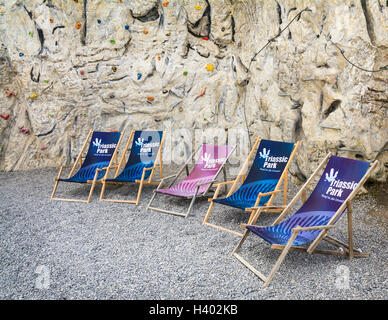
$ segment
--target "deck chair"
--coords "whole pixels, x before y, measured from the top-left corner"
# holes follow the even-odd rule
[[[284,209],[287,202],[287,191],[288,169],[300,143],[291,143],[268,140],[264,140],[259,137],[253,146],[237,177],[233,180],[216,184],[217,189],[214,194],[213,198],[209,199],[210,205],[202,224],[235,234],[239,236],[243,236],[243,234],[212,223],[208,222],[209,217],[215,203],[224,205],[244,210],[250,213],[248,225],[256,212],[275,212],[280,213]],[[272,202],[276,194],[281,193],[280,186],[284,182],[283,195],[283,206],[271,206]],[[232,186],[225,198],[217,199],[221,186],[231,184]],[[244,173],[253,154],[257,147],[257,152],[250,171],[245,179]],[[236,191],[236,187],[241,179],[242,183]]]
[[[152,180],[157,167],[159,167],[159,175],[162,179],[162,152],[164,136],[163,131],[138,131],[132,130],[127,142],[125,148],[118,165],[111,164],[107,169],[107,175],[100,181],[103,185],[101,191],[99,200],[104,201],[139,204],[142,191],[143,185],[157,185],[160,183]],[[116,185],[125,184],[127,183],[137,183],[139,186],[136,200],[131,200],[109,199],[103,197],[106,189],[106,185]],[[127,150],[131,141],[132,141],[132,145],[130,154],[123,170],[120,172],[121,168],[124,164]],[[109,180],[108,176],[111,169],[115,169],[115,173],[113,178]]]
[[[117,151],[122,139],[123,132],[99,132],[90,130],[88,135],[84,143],[74,164],[61,166],[57,177],[55,180],[54,188],[51,196],[51,200],[69,201],[78,202],[84,202],[89,203],[96,183],[105,176],[106,172],[102,169],[110,165],[111,165],[114,160],[117,161]],[[59,182],[83,183],[91,183],[91,187],[88,198],[87,200],[56,198],[55,196]],[[64,168],[72,168],[67,178],[61,178],[61,175]],[[82,155],[88,143],[89,139],[90,139],[89,149],[83,162],[82,160]],[[74,173],[78,165],[80,166],[79,170],[75,173]]]
[[[378,163],[377,159],[373,164],[362,161],[334,156],[329,153],[312,175],[272,225],[267,227],[255,226],[256,216],[250,225],[242,225],[246,230],[243,237],[232,253],[235,257],[260,278],[264,281],[264,287],[268,286],[287,254],[290,250],[305,251],[310,254],[315,253],[338,255],[348,254],[350,259],[354,257],[364,257],[370,255],[354,248],[353,241],[351,201],[360,189]],[[251,265],[241,256],[237,253],[246,239],[250,232],[257,235],[270,244],[272,249],[282,250],[281,254],[272,269],[269,276],[265,276]],[[347,208],[348,236],[348,244],[327,235],[328,231],[336,226],[334,225],[341,217]],[[306,201],[306,188],[325,164],[327,164],[319,181]],[[287,219],[282,220],[301,196],[304,203],[297,212]],[[315,249],[322,239],[340,249],[340,251]]]
[[[184,217],[188,216],[195,202],[196,198],[205,196],[213,185],[218,176],[235,147],[227,146],[221,146],[204,144],[196,150],[177,174],[164,178],[156,189],[147,207],[147,211],[149,209],[160,212]],[[157,195],[165,195],[179,197],[192,200],[186,213],[165,210],[160,208],[150,207],[156,196]],[[188,164],[201,149],[200,155],[191,173],[189,175]],[[177,180],[184,169],[186,168],[187,177],[178,183],[174,184]],[[174,178],[167,188],[162,189],[161,187],[165,180],[171,179]]]

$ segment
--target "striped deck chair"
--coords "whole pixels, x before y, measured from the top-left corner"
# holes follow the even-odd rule
[[[353,247],[352,214],[351,201],[377,165],[377,159],[372,165],[368,162],[334,156],[329,153],[316,170],[272,225],[267,227],[255,226],[256,216],[250,225],[242,225],[246,230],[243,237],[232,254],[261,279],[265,282],[264,287],[268,286],[289,250],[306,251],[310,254],[315,253],[338,255],[348,254],[351,260],[354,256],[361,257],[369,256],[369,253],[363,253]],[[270,244],[272,249],[282,250],[281,254],[268,277],[264,276],[237,253],[250,232],[257,235]],[[348,228],[348,244],[327,235],[328,230],[335,228],[335,224],[341,217],[347,208]],[[318,183],[306,202],[306,188],[325,164],[327,164]],[[301,196],[304,203],[298,211],[290,217],[282,221],[291,208]],[[322,239],[339,249],[339,251],[331,250],[315,249]]]
[[[205,196],[210,189],[220,173],[229,157],[236,147],[203,144],[188,160],[177,174],[164,178],[160,183],[149,203],[147,209],[184,217],[187,217],[192,208],[196,198]],[[161,195],[165,195],[191,199],[191,202],[186,213],[182,213],[160,209],[162,208],[150,207],[157,194]],[[193,157],[197,154],[200,149],[201,151],[200,156],[191,173],[189,175],[188,163],[192,161]],[[186,168],[187,177],[183,180],[176,184],[174,184],[184,169]],[[161,189],[163,181],[171,178],[174,178],[167,188]]]
[[[51,196],[51,200],[82,202],[89,203],[96,183],[106,175],[105,168],[112,164],[113,160],[117,161],[117,150],[121,142],[123,132],[99,132],[90,130],[90,131],[86,139],[74,164],[61,166],[57,177],[55,180],[54,188]],[[81,183],[92,183],[88,198],[87,200],[56,198],[55,197],[58,185],[60,181],[64,182]],[[72,168],[67,178],[61,178],[61,175],[64,168]],[[90,138],[90,145],[84,161],[82,161],[82,155],[88,142]],[[80,166],[79,170],[74,174],[74,173],[78,164]]]
[[[118,165],[110,165],[107,169],[107,175],[102,179],[101,183],[103,184],[100,195],[100,200],[104,201],[139,204],[142,191],[143,185],[158,185],[159,182],[152,180],[154,175],[155,169],[159,166],[159,175],[162,179],[162,152],[164,136],[163,131],[138,131],[132,130],[127,142],[125,148]],[[125,184],[128,183],[135,183],[139,184],[138,192],[136,200],[131,200],[109,199],[103,197],[106,189],[106,185],[116,185]],[[124,164],[127,150],[131,141],[132,141],[132,145],[130,154],[123,170],[120,172],[121,168]],[[112,179],[108,178],[109,172],[111,169],[115,169],[115,173]]]
[[[212,223],[208,222],[209,217],[215,203],[221,204],[250,212],[250,216],[248,220],[248,225],[256,213],[267,212],[275,212],[279,213],[284,209],[287,202],[287,191],[288,169],[300,143],[291,143],[268,140],[264,140],[259,137],[252,148],[238,175],[234,180],[218,183],[213,198],[209,199],[211,203],[202,224],[206,225],[232,233],[239,236],[243,236],[243,234]],[[283,206],[273,206],[271,205],[275,195],[281,192],[280,187],[284,182],[283,199]],[[225,198],[217,199],[221,185],[233,184]],[[252,156],[257,147],[257,152],[250,170],[246,178],[244,180],[244,173]],[[242,181],[241,187],[235,190],[240,180]]]

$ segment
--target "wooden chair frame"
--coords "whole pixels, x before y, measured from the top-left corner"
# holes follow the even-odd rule
[[[186,176],[190,175],[188,164],[193,161],[194,158],[197,154],[202,148],[202,144],[195,152],[191,154],[191,155],[186,162],[181,168],[178,173],[164,178],[160,182],[156,190],[153,191],[154,193],[146,209],[168,214],[180,216],[186,218],[191,211],[195,201],[198,196],[198,192],[200,187],[204,185],[209,184],[209,185],[205,191],[200,197],[205,197],[209,191],[215,184],[217,178],[222,169],[224,172],[224,176],[226,178],[225,165],[229,158],[236,148],[236,146],[233,147],[228,156],[223,163],[217,172],[213,180],[212,181],[199,184],[197,184],[194,196],[185,198],[187,199],[191,199],[191,201],[187,211],[184,213],[173,211],[163,209],[155,207],[150,207],[155,198],[158,193],[157,191],[163,186],[163,182],[168,179],[175,178],[168,185],[168,189],[175,183],[185,168],[186,170]]]
[[[82,158],[86,158],[81,154],[83,154],[93,133],[93,130],[90,130],[88,135],[85,140],[82,147],[73,165],[64,165],[59,167],[59,171],[57,177],[54,181],[55,183],[53,191],[51,195],[51,200],[65,201],[72,202],[79,202],[90,203],[91,199],[96,183],[100,183],[97,181],[98,173],[103,169],[97,169],[94,176],[94,180],[88,180],[87,183],[91,183],[91,188],[87,200],[78,199],[56,198],[55,196],[59,182],[60,177],[61,179],[62,172],[64,168],[72,168],[67,178],[70,178],[74,173],[76,169],[78,162],[81,169],[82,165]],[[115,150],[110,161],[110,166],[114,160],[117,165],[117,154],[124,132],[121,132],[119,140]],[[106,173],[102,179],[106,177],[107,173]]]
[[[163,171],[162,152],[165,133],[163,132],[162,138],[160,144],[155,160],[154,165],[149,168],[144,168],[142,174],[141,179],[134,182],[124,182],[106,181],[107,178],[111,169],[115,168],[114,179],[118,176],[121,168],[125,163],[125,157],[129,147],[129,145],[134,135],[135,131],[134,128],[131,132],[122,155],[120,161],[118,165],[111,165],[108,167],[99,170],[106,170],[106,174],[102,180],[101,178],[102,187],[99,200],[102,201],[110,202],[129,203],[137,205],[139,204],[143,187],[143,185],[158,185],[160,181],[152,181],[154,174],[156,168],[159,167],[159,174],[161,180],[163,177]],[[136,200],[130,200],[112,199],[104,198],[105,188],[106,190],[106,185],[122,185],[129,183],[138,183],[139,187]],[[150,177],[146,180],[144,179],[146,172],[151,170]]]
[[[268,286],[289,251],[302,251],[310,254],[317,253],[343,256],[348,255],[350,260],[356,257],[367,257],[370,253],[362,253],[360,249],[354,249],[353,233],[352,210],[351,202],[355,196],[377,165],[378,159],[372,163],[367,171],[354,190],[349,195],[326,225],[322,226],[317,226],[303,227],[297,226],[292,229],[292,234],[286,245],[278,245],[274,244],[269,248],[282,251],[280,255],[268,276],[266,276],[256,269],[240,255],[237,253],[245,241],[250,232],[247,228],[248,224],[241,225],[246,230],[242,238],[231,254],[236,258],[264,282],[264,287]],[[291,201],[281,214],[274,222],[271,226],[278,225],[298,199],[302,197],[302,201],[306,202],[306,189],[313,179],[329,160],[331,153],[329,153]],[[331,236],[327,235],[328,231],[335,227],[334,223],[341,215],[345,208],[347,209],[348,240],[347,244]],[[293,243],[299,232],[310,230],[321,230],[320,234],[308,247],[292,246]],[[316,249],[317,245],[323,240],[338,248],[340,251]],[[254,225],[257,219],[254,217],[250,225]]]
[[[300,141],[295,143],[295,144],[287,164],[284,169],[282,174],[274,190],[270,192],[262,193],[258,194],[254,207],[246,208],[245,211],[251,212],[247,223],[250,224],[255,216],[257,216],[256,220],[257,220],[261,212],[268,212],[281,213],[287,205],[288,173],[288,169],[296,152],[300,145]],[[209,198],[210,205],[202,223],[202,224],[234,234],[241,237],[245,234],[243,234],[212,223],[207,222],[214,205],[213,199],[217,199],[220,189],[224,185],[231,184],[233,185],[225,197],[229,197],[235,191],[240,179],[242,185],[245,179],[245,172],[250,160],[258,146],[262,138],[258,136],[247,158],[243,164],[237,177],[233,180],[215,184],[216,188],[213,198]],[[273,206],[272,203],[276,195],[282,192],[279,188],[283,182],[283,189],[283,206]],[[267,203],[259,207],[258,206],[262,197],[271,195],[271,196]]]

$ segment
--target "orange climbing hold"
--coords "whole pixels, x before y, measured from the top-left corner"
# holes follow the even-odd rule
[[[144,35],[145,34],[148,34],[148,30],[143,30]]]
[[[53,17],[52,19],[51,17],[49,21],[51,22],[49,23],[51,23],[55,22],[54,21]]]
[[[165,7],[168,5],[169,1],[165,1],[161,4]]]
[[[159,56],[157,58],[159,62],[161,59],[161,57]]]
[[[82,24],[79,22],[77,22],[75,26],[77,28],[75,29],[80,29]]]
[[[154,97],[149,96],[148,98],[147,96],[147,100],[150,101],[154,101]]]

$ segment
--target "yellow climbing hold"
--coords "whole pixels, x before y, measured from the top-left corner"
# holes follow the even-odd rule
[[[209,71],[213,71],[214,67],[213,64],[209,64],[207,65],[206,66],[206,70]]]
[[[38,95],[35,93],[29,96],[31,97],[29,98],[33,99],[37,97]]]
[[[195,9],[200,10],[201,10],[202,6],[201,8],[201,5],[195,5]]]

